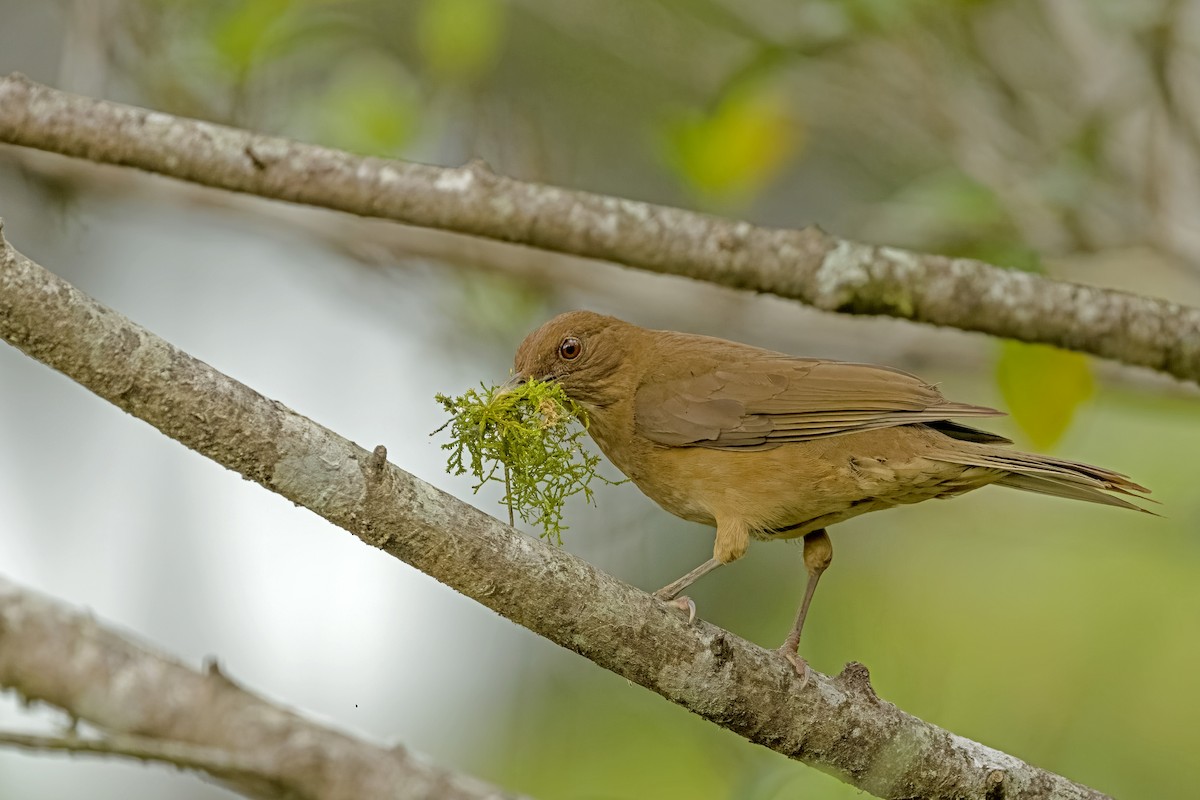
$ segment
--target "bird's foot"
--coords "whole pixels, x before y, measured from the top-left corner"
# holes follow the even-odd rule
[[[806,660],[797,651],[794,646],[790,646],[786,643],[776,651],[787,661],[791,664],[795,672],[801,679],[801,683],[799,688],[803,689],[807,685],[810,675],[810,669]]]
[[[656,592],[654,596],[663,602],[668,606],[687,614],[687,621],[689,625],[694,624],[696,617],[696,604],[690,597],[684,596],[671,598],[667,598]]]

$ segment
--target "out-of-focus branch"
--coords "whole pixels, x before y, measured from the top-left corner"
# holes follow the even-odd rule
[[[95,725],[107,734],[102,738],[41,737],[2,732],[0,746],[118,756],[160,762],[202,772],[245,796],[356,800],[363,797],[415,800],[495,800],[512,796],[476,780],[436,768],[398,748],[385,748],[324,727],[274,705],[236,685],[213,666],[202,673],[151,650],[102,625],[90,616],[0,578],[0,686],[17,691],[25,700],[46,702]],[[7,271],[0,276],[0,316],[9,321],[7,302],[11,285]]]
[[[376,159],[61,92],[14,75],[0,79],[0,141],[112,164],[130,166],[209,186],[485,237],[783,296],[830,311],[887,315],[1079,350],[1200,383],[1200,309],[1113,290],[1055,281],[982,263],[846,241],[815,229],[772,229],[673,208],[519,181],[496,175],[479,163],[450,168]]]
[[[231,789],[243,788],[247,794],[250,785],[256,786],[254,794],[268,796],[284,795],[287,789],[269,777],[269,768],[255,762],[252,755],[232,753],[222,749],[162,740],[153,737],[124,734],[107,735],[101,738],[87,738],[76,736],[46,736],[5,731],[0,731],[0,748],[9,748],[40,753],[64,753],[105,757],[117,757],[148,762],[154,762],[201,773],[223,782]],[[263,784],[270,784],[270,790],[263,791]]]
[[[388,463],[382,446],[371,453],[204,364],[90,298],[16,252],[0,238],[0,337],[194,450],[306,508],[525,627],[753,741],[828,772],[881,798],[1101,798],[1099,793],[913,717],[875,696],[862,665],[851,665],[834,679],[816,673],[804,684],[785,660],[703,621],[691,626],[664,604],[562,550],[548,547]],[[62,705],[85,718],[124,707],[122,698],[93,693],[64,693]],[[59,659],[67,668],[84,670],[96,660],[62,653]],[[168,704],[156,719],[167,726],[181,723]],[[6,662],[23,648],[0,646],[0,678]],[[30,697],[45,697],[57,687],[25,686]],[[29,682],[57,674],[47,666],[24,677]]]

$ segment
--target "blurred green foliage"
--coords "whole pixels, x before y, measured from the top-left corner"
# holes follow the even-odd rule
[[[1088,359],[1085,355],[1048,346],[1006,341],[1001,346],[1001,353],[997,365],[997,380],[1007,408],[1019,426],[1036,448],[1047,449],[1056,444],[1066,431],[1078,406],[1093,394],[1094,382]]]
[[[421,113],[421,97],[415,81],[393,60],[376,51],[349,57],[334,66],[326,86],[320,113],[316,118],[316,127],[324,141],[333,146],[368,155],[388,156],[402,153],[417,131]]]
[[[425,0],[421,4],[416,30],[418,46],[429,71],[436,79],[449,83],[469,82],[484,76],[494,65],[501,50],[506,7],[498,0]]]
[[[235,75],[244,74],[260,63],[269,59],[285,48],[289,38],[291,20],[288,15],[296,4],[296,0],[250,0],[241,3],[224,4],[223,13],[217,13],[210,37],[214,54]]]
[[[710,113],[690,112],[667,124],[667,160],[702,201],[721,206],[738,205],[756,196],[799,151],[803,144],[802,127],[789,108],[789,101],[781,91],[758,87],[743,87],[724,95]]]

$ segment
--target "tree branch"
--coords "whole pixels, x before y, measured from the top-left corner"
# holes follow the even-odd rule
[[[458,169],[371,158],[58,91],[14,74],[0,80],[0,141],[153,172],[214,187],[506,241],[790,298],[828,311],[887,315],[1083,351],[1200,383],[1200,309],[1108,289],[1056,281],[979,262],[856,243],[815,229],[773,229],[664,206],[519,181],[496,175],[478,161]]]
[[[382,446],[371,453],[209,367],[92,299],[16,252],[0,238],[0,337],[196,451],[304,507],[527,628],[755,742],[830,773],[859,788],[884,798],[1101,798],[1100,793],[929,724],[875,697],[863,666],[851,663],[836,679],[817,674],[804,686],[786,660],[702,621],[692,626],[662,603],[560,549],[548,547],[388,463]]]
[[[91,617],[0,578],[0,686],[15,690],[27,700],[47,702],[114,734],[101,739],[39,737],[0,732],[0,744],[32,749],[109,754],[154,761],[203,772],[246,796],[359,800],[366,797],[405,800],[498,800],[510,796],[477,780],[438,769],[398,747],[387,749],[327,728],[278,707],[237,686],[212,665],[204,674],[144,647],[101,625]],[[8,298],[7,272],[0,276],[3,297]]]
[[[164,740],[147,736],[117,734],[100,738],[86,738],[75,736],[46,736],[0,731],[0,746],[40,753],[62,753],[117,757],[162,764],[203,773],[226,784],[231,789],[255,796],[286,796],[289,789],[270,776],[269,768],[245,754],[234,754],[222,749]],[[311,793],[311,787],[304,788]]]

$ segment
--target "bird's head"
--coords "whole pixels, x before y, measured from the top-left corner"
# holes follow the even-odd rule
[[[632,390],[624,384],[635,363],[634,357],[639,334],[644,330],[615,318],[588,311],[573,311],[556,316],[528,335],[519,347],[514,360],[514,383],[532,379],[557,381],[569,397],[592,410],[609,405]]]

